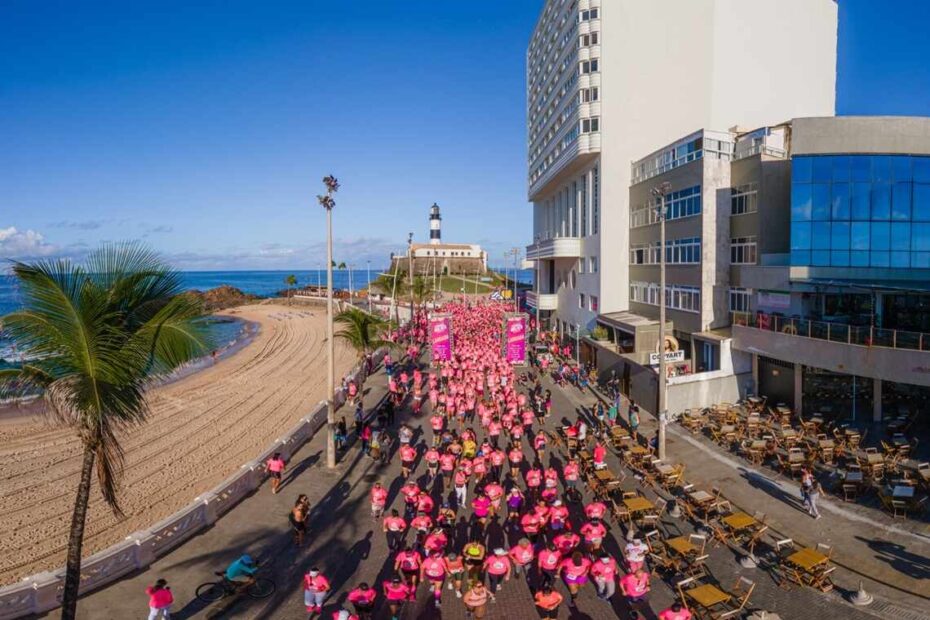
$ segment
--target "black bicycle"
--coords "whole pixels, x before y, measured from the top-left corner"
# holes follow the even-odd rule
[[[214,572],[220,579],[216,581],[204,583],[198,586],[195,592],[198,599],[208,603],[212,603],[233,595],[244,592],[248,596],[255,599],[262,599],[270,596],[276,591],[276,585],[273,580],[262,577],[256,577],[254,581],[248,585],[235,583],[225,578],[225,572]]]

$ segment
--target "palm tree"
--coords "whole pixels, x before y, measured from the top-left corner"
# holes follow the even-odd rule
[[[348,342],[356,351],[361,362],[368,354],[388,343],[382,336],[390,327],[390,323],[386,320],[357,308],[350,307],[340,312],[334,320],[342,326],[336,336]]]
[[[291,292],[291,288],[297,285],[297,278],[293,273],[285,277],[285,282],[288,288],[287,296],[290,304]]]
[[[422,305],[430,298],[433,292],[433,284],[431,280],[418,276],[413,279],[414,281],[412,287],[409,292],[414,301],[418,304]]]
[[[104,500],[119,517],[122,513],[117,499],[124,458],[120,441],[126,431],[144,422],[149,412],[145,394],[153,378],[165,374],[208,350],[202,325],[197,320],[203,309],[197,298],[183,294],[181,275],[167,266],[157,255],[139,244],[106,245],[89,255],[83,267],[65,259],[30,263],[14,262],[12,268],[22,297],[23,308],[4,317],[4,329],[20,349],[31,353],[31,359],[20,368],[0,371],[0,386],[12,397],[42,388],[48,411],[57,423],[75,430],[83,445],[82,465],[69,536],[61,618],[75,619],[80,576],[82,544],[90,492],[94,471]]]

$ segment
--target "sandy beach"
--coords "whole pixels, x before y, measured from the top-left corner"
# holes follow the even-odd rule
[[[94,487],[91,496],[84,547],[85,557],[123,539],[126,535],[154,524],[189,503],[196,496],[212,488],[258,454],[325,397],[325,308],[276,305],[249,305],[227,312],[261,326],[254,340],[237,353],[197,373],[153,390],[150,394],[151,415],[147,424],[130,432],[123,440],[126,462],[120,497],[126,518],[117,520]],[[6,585],[30,574],[63,566],[80,462],[80,445],[71,432],[50,427],[43,419],[13,417],[0,427],[0,584]],[[336,339],[336,381],[355,363],[355,352]]]

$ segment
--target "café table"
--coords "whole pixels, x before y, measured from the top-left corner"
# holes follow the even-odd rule
[[[715,607],[731,600],[731,595],[724,592],[712,584],[704,584],[684,592],[685,597],[689,598],[704,610],[709,611]]]
[[[626,507],[631,513],[645,512],[654,509],[654,503],[642,496],[636,496],[638,497],[627,498],[623,500]]]
[[[674,467],[665,463],[659,463],[655,468],[657,472],[663,476],[668,476],[673,474],[676,470]]]
[[[844,481],[852,483],[859,483],[863,482],[864,478],[862,470],[847,470],[844,476]]]
[[[727,515],[721,519],[724,524],[734,532],[738,532],[756,527],[760,524],[755,518],[743,512],[737,512]]]
[[[666,547],[676,552],[678,555],[685,556],[698,553],[700,550],[697,546],[692,543],[688,537],[684,536],[679,536],[665,541]]]
[[[908,485],[897,485],[893,487],[891,495],[895,498],[910,499],[914,498],[915,492],[915,487]]]
[[[788,556],[787,561],[790,564],[802,570],[807,573],[811,573],[819,566],[828,562],[829,558],[820,552],[814,549],[805,547]]]

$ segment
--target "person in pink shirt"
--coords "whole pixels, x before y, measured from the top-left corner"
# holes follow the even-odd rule
[[[508,458],[510,463],[511,473],[511,477],[516,481],[519,477],[521,464],[523,460],[523,454],[521,446],[519,442],[515,442],[511,447],[508,453]]]
[[[165,579],[158,579],[155,584],[146,588],[145,592],[149,598],[149,613],[148,620],[157,620],[161,618],[164,620],[170,620],[170,609],[174,601],[171,590]]]
[[[322,613],[322,605],[327,596],[331,588],[329,580],[324,576],[320,572],[317,568],[312,568],[304,577],[304,601],[307,613],[311,614],[318,613]]]
[[[540,463],[544,462],[544,458],[547,441],[546,436],[544,432],[537,432],[533,439],[533,445],[538,462]]]
[[[421,568],[421,581],[427,581],[430,585],[430,590],[433,595],[435,607],[439,608],[441,605],[442,587],[445,580],[446,570],[445,563],[440,553],[429,556],[423,560]]]
[[[484,565],[489,578],[490,589],[489,589],[492,602],[496,600],[495,595],[498,592],[503,581],[509,581],[512,571],[511,562],[505,549],[501,548],[496,548],[492,555],[485,559]]]
[[[443,474],[444,488],[448,487],[451,481],[452,475],[455,469],[456,460],[456,456],[448,451],[440,455],[440,468]]]
[[[580,472],[580,467],[577,461],[573,460],[569,460],[563,467],[563,473],[564,485],[567,493],[574,490],[576,482],[578,481]]]
[[[592,519],[581,527],[580,531],[584,539],[589,552],[593,556],[598,556],[603,540],[606,535],[606,529],[603,523],[598,519]]]
[[[360,620],[370,620],[374,607],[374,603],[377,593],[372,587],[371,589],[366,582],[361,582],[357,587],[349,592],[347,599],[353,606]]]
[[[435,413],[430,418],[430,423],[433,433],[433,446],[435,447],[440,445],[442,433],[445,426],[445,417],[439,413]]]
[[[541,587],[552,586],[557,575],[562,558],[562,556],[554,544],[550,543],[547,547],[539,551],[537,558],[537,563],[542,579]]]
[[[380,482],[375,482],[370,492],[371,511],[373,519],[380,519],[383,513],[386,503],[388,495],[388,491],[384,488]]]
[[[529,580],[529,567],[534,559],[535,551],[528,538],[521,538],[516,545],[511,548],[509,552],[509,556],[512,561],[514,569],[517,575],[524,573]]]
[[[624,575],[620,580],[620,586],[623,593],[627,598],[631,605],[640,603],[646,599],[650,589],[650,575],[641,567],[634,572]]]
[[[408,444],[402,444],[399,450],[401,461],[401,470],[403,478],[409,478],[414,466],[414,462],[417,455],[417,449]]]
[[[569,527],[569,511],[567,507],[563,505],[561,500],[555,499],[549,512],[549,528],[554,534],[562,531]]]
[[[404,545],[403,549],[396,554],[394,565],[395,570],[409,587],[409,592],[410,600],[414,600],[415,592],[416,592],[422,559],[419,552],[407,545]]]
[[[563,559],[560,564],[560,568],[562,575],[564,581],[569,590],[570,596],[569,607],[576,607],[575,599],[581,586],[587,583],[588,579],[588,573],[591,563],[581,552],[575,551],[570,558]]]
[[[525,476],[528,494],[532,502],[534,501],[539,497],[538,492],[542,482],[542,472],[538,468],[534,467],[527,471]]]
[[[606,468],[607,466],[605,459],[607,451],[605,446],[601,442],[597,442],[593,450],[593,454],[594,468],[597,470]]]
[[[444,551],[448,543],[448,537],[442,527],[435,527],[426,537],[424,541],[424,547],[429,554],[442,554]]]
[[[580,543],[581,539],[579,535],[570,531],[565,531],[555,536],[553,542],[559,550],[564,556],[570,555]]]
[[[385,581],[383,585],[384,594],[387,600],[391,615],[391,620],[399,620],[399,611],[404,601],[408,600],[412,595],[411,589],[398,577],[394,577],[389,581]]]
[[[681,603],[676,601],[670,607],[665,609],[658,616],[659,620],[691,620],[693,614],[685,607],[683,607]]]
[[[585,516],[589,519],[603,519],[604,515],[606,514],[607,508],[605,504],[597,500],[586,505],[584,509]]]
[[[266,470],[272,478],[272,482],[271,489],[273,494],[277,494],[281,483],[283,473],[287,464],[279,452],[275,452],[272,456],[266,463]]]
[[[617,583],[618,567],[617,562],[609,555],[605,552],[602,552],[599,558],[593,562],[590,569],[590,573],[597,591],[597,596],[603,600],[608,600],[614,595]]]
[[[383,519],[383,524],[382,528],[385,533],[389,550],[392,552],[400,548],[407,525],[406,521],[401,517],[396,509],[392,509],[391,514]]]

